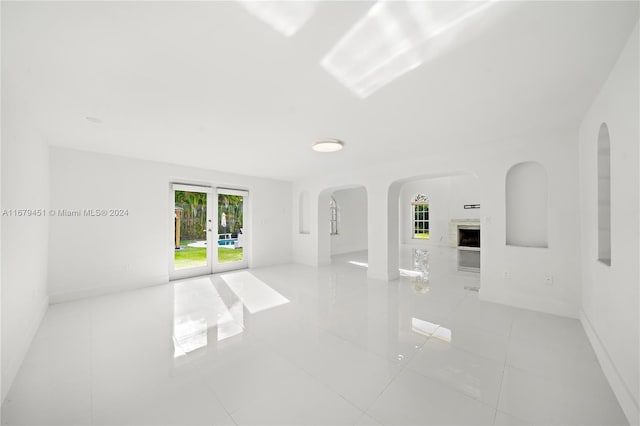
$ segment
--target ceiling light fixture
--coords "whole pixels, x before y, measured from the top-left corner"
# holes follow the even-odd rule
[[[344,146],[344,142],[340,140],[336,139],[326,139],[315,142],[311,148],[318,152],[335,152],[341,150]]]

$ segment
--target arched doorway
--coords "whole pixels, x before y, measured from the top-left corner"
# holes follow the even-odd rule
[[[368,216],[367,193],[366,188],[360,184],[326,189],[319,194],[318,203],[318,255],[320,264],[330,264],[335,257],[357,254],[358,259],[366,261],[366,254],[368,242]]]

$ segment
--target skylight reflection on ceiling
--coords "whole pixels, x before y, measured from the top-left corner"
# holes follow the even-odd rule
[[[317,5],[317,1],[263,1],[237,0],[248,12],[269,25],[274,29],[285,36],[289,37],[293,35],[304,26],[314,13]]]
[[[384,0],[376,3],[363,18],[358,21],[321,61],[321,65],[342,84],[361,98],[365,98],[392,81],[417,67],[449,46],[452,40],[463,28],[461,24],[493,4],[495,0],[482,1],[393,1]]]

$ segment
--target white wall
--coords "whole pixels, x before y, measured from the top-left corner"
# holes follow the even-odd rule
[[[47,255],[48,217],[13,217],[2,215],[2,260],[1,270],[2,294],[2,399],[3,401],[16,375],[48,306],[47,291]],[[48,149],[40,134],[23,121],[18,118],[14,104],[11,110],[3,104],[2,150],[2,210],[21,209],[47,209],[49,204],[49,184]],[[3,87],[3,100],[10,89]]]
[[[464,209],[464,204],[480,204],[479,180],[472,175],[452,176],[429,179],[423,179],[406,183],[401,187],[400,198],[400,240],[402,244],[423,245],[448,245],[448,224],[451,219],[480,219],[481,209]],[[426,240],[412,238],[412,230],[413,214],[411,202],[417,193],[425,194],[429,198],[430,238]]]
[[[364,187],[334,191],[333,195],[338,207],[338,235],[330,235],[330,249],[331,255],[340,254],[363,250],[367,250],[367,218],[368,214],[367,207],[367,194]],[[329,233],[329,224],[327,219],[326,228]],[[327,204],[327,218],[329,214],[329,207]]]
[[[49,244],[50,262],[50,298],[55,302],[168,282],[169,260],[173,254],[172,244],[173,236],[172,203],[169,190],[170,182],[197,183],[249,190],[249,266],[254,267],[291,262],[291,183],[114,156],[59,148],[51,148],[51,207],[57,209],[129,209],[128,217],[56,217],[51,219]]]
[[[481,191],[479,181],[477,177],[472,175],[462,175],[460,176],[453,176],[449,177],[450,184],[449,203],[449,219],[477,219],[481,217],[482,209],[465,209],[464,204],[480,204]]]
[[[410,158],[403,162],[317,177],[294,183],[294,195],[307,190],[313,203],[310,234],[302,236],[295,234],[293,244],[295,261],[312,265],[321,264],[319,232],[326,232],[326,216],[322,215],[321,226],[313,225],[318,223],[318,196],[329,188],[351,185],[363,185],[367,190],[369,211],[368,222],[369,277],[386,281],[398,277],[399,207],[400,188],[408,181],[454,175],[475,174],[478,178],[478,194],[474,202],[482,205],[481,228],[482,262],[480,295],[481,299],[572,317],[578,317],[579,305],[579,248],[578,171],[578,141],[577,123],[564,128],[544,130],[495,142],[491,151],[485,150],[479,142],[477,148],[462,151],[453,156],[432,156],[421,158]],[[514,165],[524,161],[536,161],[546,169],[549,185],[549,247],[544,249],[534,248],[507,247],[505,243],[505,179],[507,171]],[[552,284],[545,283],[546,275],[552,278]]]
[[[580,126],[580,192],[582,248],[581,261],[582,307],[581,319],[606,375],[631,424],[640,424],[639,359],[640,332],[639,301],[639,289],[640,277],[639,264],[640,254],[638,244],[640,238],[638,222],[640,216],[639,177],[639,142],[640,138],[638,97],[639,89],[639,34],[637,25],[626,47]],[[599,128],[604,121],[609,129],[611,149],[611,267],[598,261],[597,176],[597,145]]]
[[[479,172],[483,197],[482,203],[481,262],[481,298],[493,301],[544,312],[578,318],[580,295],[579,272],[580,238],[579,227],[578,137],[577,128],[571,128],[561,131],[530,135],[522,139],[527,141],[520,148],[494,153],[495,161],[482,161],[482,168]],[[545,169],[548,184],[547,203],[547,225],[548,247],[543,248],[510,246],[506,245],[506,192],[505,181],[507,172],[513,165],[526,161],[535,161]]]

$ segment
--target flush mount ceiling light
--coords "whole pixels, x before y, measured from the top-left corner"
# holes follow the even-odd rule
[[[326,139],[315,142],[312,146],[312,149],[318,152],[335,152],[341,150],[344,146],[344,142],[340,140],[336,139]]]

